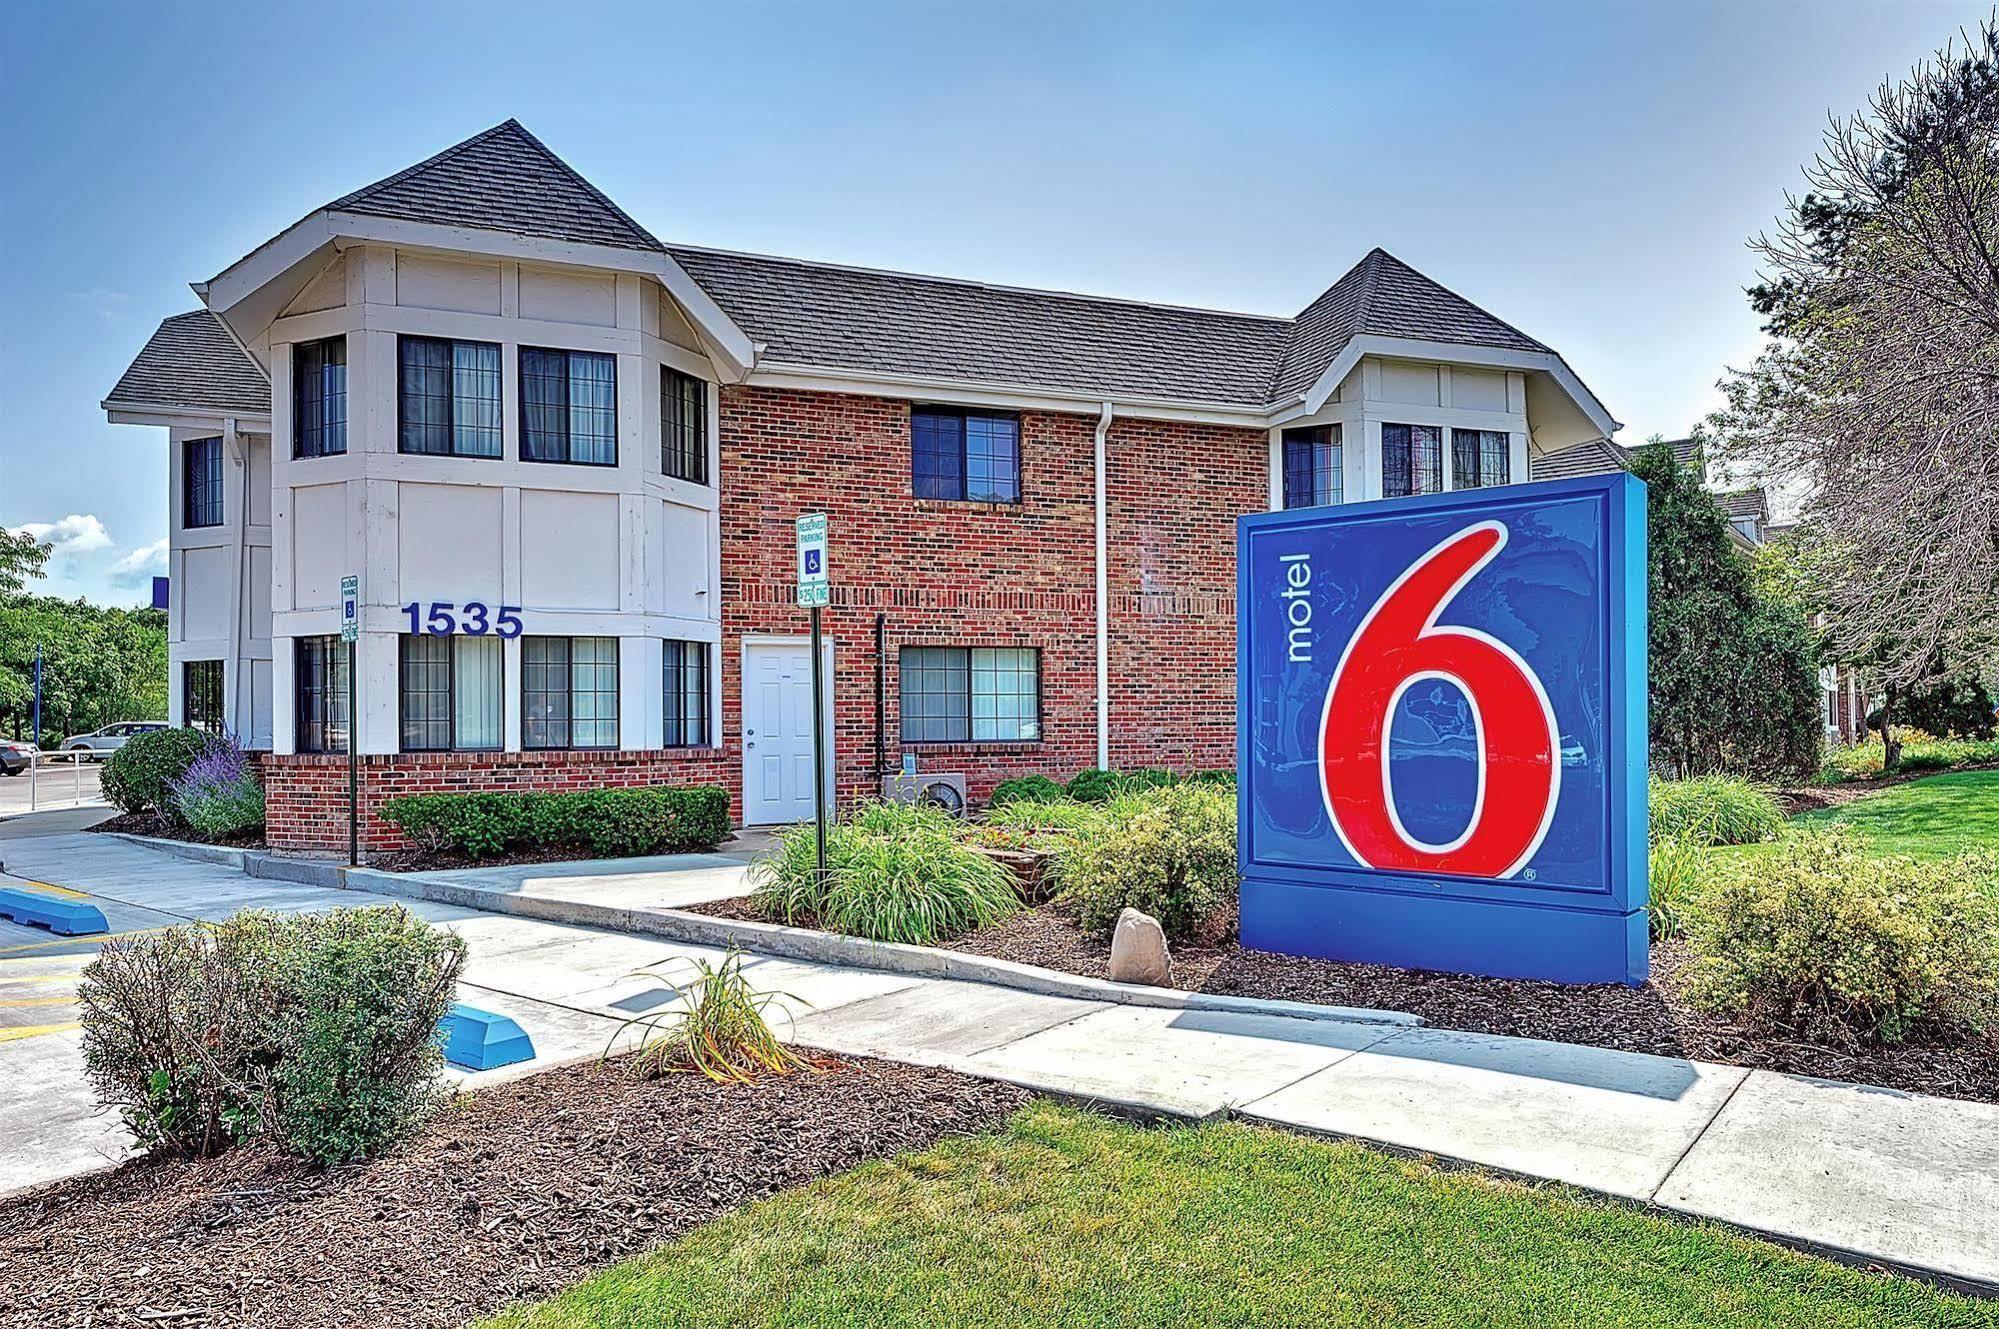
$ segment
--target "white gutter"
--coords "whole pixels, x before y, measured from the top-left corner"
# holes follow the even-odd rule
[[[1108,695],[1108,608],[1106,440],[1114,409],[1112,401],[1102,402],[1094,437],[1095,547],[1097,768],[1109,770]]]

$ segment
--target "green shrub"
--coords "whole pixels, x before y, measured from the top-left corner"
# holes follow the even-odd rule
[[[1678,780],[1652,779],[1649,786],[1650,836],[1654,842],[1684,838],[1704,846],[1756,843],[1776,838],[1784,827],[1784,813],[1771,794],[1746,781],[1730,776],[1712,775]]]
[[[515,849],[573,848],[599,858],[690,852],[714,847],[728,835],[728,791],[714,785],[682,788],[612,788],[553,793],[486,793],[413,795],[387,800],[380,815],[401,830],[419,848],[431,852],[450,848],[473,858],[491,857]]]
[[[271,1138],[323,1164],[372,1155],[407,1132],[428,1111],[442,1057],[436,1027],[451,1003],[464,954],[464,942],[393,905],[295,917],[248,911],[220,924],[190,924],[107,942],[79,984],[86,1072],[100,1103],[117,1110],[143,1146],[201,1156],[254,1137]]]
[[[194,923],[153,933],[110,938],[83,971],[78,989],[85,1074],[99,1104],[116,1111],[142,1147],[189,1156],[209,1156],[257,1133],[266,1103],[262,1071],[278,1056],[269,987],[257,933],[275,925],[270,915],[248,915],[217,928]]]
[[[990,806],[996,809],[1018,802],[1049,803],[1066,799],[1069,795],[1062,784],[1045,775],[1035,774],[1001,781],[995,787],[990,800]]]
[[[262,830],[265,820],[264,789],[249,759],[232,735],[223,734],[213,739],[199,757],[170,785],[173,804],[184,822],[203,835],[218,839]]]
[[[1687,922],[1696,955],[1688,992],[1699,1003],[1814,1042],[1894,1043],[1928,1028],[1990,1028],[1999,1013],[1999,861],[1981,855],[1940,863],[1869,854],[1856,836],[1835,833],[1790,837],[1771,853],[1734,864],[1707,886]]]
[[[1189,783],[1220,786],[1233,790],[1237,784],[1237,776],[1233,770],[1221,769],[1199,770],[1187,778]]]
[[[1105,802],[1122,792],[1120,778],[1116,772],[1091,767],[1079,773],[1067,784],[1067,792],[1070,798],[1083,802],[1096,803]]]
[[[1684,936],[1688,916],[1700,890],[1713,870],[1707,849],[1691,837],[1677,836],[1655,842],[1650,846],[1648,868],[1650,937],[1655,941]]]
[[[173,784],[182,778],[214,740],[211,734],[192,728],[171,728],[150,731],[134,736],[112,753],[101,775],[101,789],[106,800],[128,815],[154,810],[174,821],[181,815],[173,795]]]
[[[1897,728],[1897,736],[1902,744],[1900,771],[1929,772],[1999,764],[1999,740],[1937,738],[1917,730]],[[1884,773],[1884,747],[1877,732],[1860,743],[1829,748],[1820,775],[1821,783],[1834,783],[1878,777]]]
[[[1151,789],[1163,788],[1179,783],[1179,779],[1168,770],[1147,768],[1119,774],[1118,779],[1118,793],[1123,794],[1141,793]]]
[[[1235,800],[1226,790],[1181,783],[1118,799],[1104,808],[1100,818],[1077,837],[1076,847],[1062,858],[1059,877],[1062,894],[1077,905],[1084,928],[1109,932],[1122,908],[1133,907],[1156,917],[1169,937],[1190,936],[1233,901],[1238,883]]]
[[[1018,802],[991,809],[986,819],[989,825],[1032,831],[1075,832],[1094,824],[1105,805],[1066,800],[1058,802]]]
[[[272,1133],[301,1155],[327,1165],[373,1156],[424,1119],[436,1099],[436,1077],[444,1061],[437,1028],[453,1002],[466,948],[462,939],[396,906],[374,906],[285,919],[269,957],[280,1055],[271,1072]]]
[[[859,809],[845,821],[827,829],[827,871],[823,880],[817,870],[814,829],[807,825],[780,832],[774,852],[752,865],[753,902],[765,916],[788,923],[805,923],[880,941],[932,944],[1008,917],[1022,906],[1012,872],[959,841],[957,821],[937,810],[876,804]]]

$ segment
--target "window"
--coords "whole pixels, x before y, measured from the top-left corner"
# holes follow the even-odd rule
[[[916,498],[994,502],[1017,502],[1020,497],[1020,451],[1018,418],[1010,415],[922,407],[912,410],[912,439],[913,493]]]
[[[1508,484],[1510,471],[1510,436],[1507,432],[1456,429],[1452,431],[1453,452],[1453,488],[1465,489]]]
[[[613,637],[524,637],[522,651],[523,687],[523,746],[530,749],[611,748],[618,744],[618,642]]]
[[[183,446],[183,526],[188,529],[219,526],[224,522],[222,440],[215,437],[189,440]]]
[[[899,664],[902,738],[904,742],[1034,741],[1039,739],[1039,651],[1031,648],[904,647]]]
[[[346,453],[347,416],[346,385],[347,345],[343,336],[293,346],[294,458],[307,458]]]
[[[522,459],[526,460],[598,465],[616,465],[616,358],[610,354],[525,348],[521,350]]]
[[[1283,506],[1288,509],[1337,504],[1343,501],[1343,452],[1339,425],[1286,429],[1282,435]]]
[[[502,455],[500,347],[492,344],[406,336],[399,338],[399,450],[404,453],[496,458]]]
[[[219,659],[186,661],[183,665],[183,724],[215,733],[222,733],[224,726],[223,695],[223,662]]]
[[[295,643],[295,749],[300,752],[346,752],[348,732],[347,696],[348,690],[347,649],[337,635],[299,638]]]
[[[1383,490],[1385,498],[1442,492],[1442,445],[1441,430],[1435,427],[1400,424],[1382,424]]]
[[[502,746],[502,642],[495,636],[404,635],[400,639],[400,698],[401,746],[404,751],[447,750],[496,750]]]
[[[708,484],[708,454],[706,420],[706,383],[698,378],[663,366],[661,395],[662,447],[662,469],[666,475],[697,484]]]
[[[668,640],[663,643],[664,651],[664,723],[663,746],[706,746],[711,744],[709,646],[700,642]]]

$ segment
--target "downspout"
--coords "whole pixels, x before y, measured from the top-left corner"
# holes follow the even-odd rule
[[[246,682],[244,663],[244,585],[247,561],[247,538],[251,469],[248,464],[247,445],[239,431],[234,416],[224,419],[225,451],[242,472],[241,498],[237,515],[233,564],[233,590],[230,617],[231,659],[225,663],[225,677],[230,681],[225,693],[224,727],[241,742],[248,738],[243,721],[243,693]]]
[[[1102,403],[1094,439],[1096,653],[1096,696],[1097,744],[1096,767],[1109,770],[1108,693],[1108,596],[1106,451],[1107,435],[1113,415],[1113,403],[1107,400]]]

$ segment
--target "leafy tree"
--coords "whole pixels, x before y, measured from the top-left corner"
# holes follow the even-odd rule
[[[1651,745],[1654,762],[1680,776],[1724,771],[1752,775],[1803,775],[1817,768],[1820,742],[1816,644],[1802,608],[1774,580],[1758,583],[1749,557],[1734,545],[1725,513],[1702,484],[1699,473],[1681,465],[1668,447],[1654,445],[1638,451],[1631,470],[1648,484]]]
[[[35,659],[38,646],[43,658],[42,715],[44,740],[122,720],[166,718],[168,671],[165,614],[158,610],[102,608],[82,601],[15,593],[0,595],[0,723],[17,739],[32,733]]]
[[[1808,488],[1801,517],[1812,555],[1807,561],[1834,659],[1866,667],[1884,688],[1891,727],[1908,689],[1991,662],[1999,637],[1999,19],[1988,18],[1977,31],[1876,93],[1865,110],[1830,126],[1801,198],[1792,198],[1776,232],[1751,243],[1765,265],[1765,278],[1750,294],[1774,339],[1753,365],[1724,381],[1728,404],[1716,419],[1734,451],[1773,473],[1798,476]]]
[[[12,596],[22,592],[28,580],[41,576],[50,554],[50,546],[41,543],[26,532],[14,532],[0,526],[0,597]]]
[[[1987,740],[1994,734],[1994,700],[1981,681],[1973,676],[1939,679],[1913,691],[1908,695],[1900,716],[1904,723],[1934,735]],[[1870,726],[1876,726],[1876,716],[1869,716]]]

